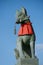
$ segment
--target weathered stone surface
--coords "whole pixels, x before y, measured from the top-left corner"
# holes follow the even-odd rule
[[[31,59],[19,59],[17,63],[17,65],[39,65],[38,59],[36,58],[32,59],[34,58],[29,58]]]

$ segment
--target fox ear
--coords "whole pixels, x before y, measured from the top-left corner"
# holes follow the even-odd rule
[[[19,10],[16,10],[16,16],[20,15],[19,14]]]
[[[23,6],[21,9],[21,10],[23,14],[25,14],[25,10]]]

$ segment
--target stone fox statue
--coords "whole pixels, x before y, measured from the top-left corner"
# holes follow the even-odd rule
[[[17,17],[16,24],[21,24],[21,26],[18,33],[17,46],[16,50],[15,48],[16,58],[27,58],[25,57],[34,58],[35,56],[35,34],[33,29],[32,24],[30,20],[28,14],[27,16],[27,12],[25,8],[23,6],[19,12],[18,9],[16,13]]]

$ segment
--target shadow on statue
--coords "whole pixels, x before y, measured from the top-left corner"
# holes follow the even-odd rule
[[[25,54],[26,51],[26,55],[25,58],[28,54],[28,56],[32,57],[31,52],[30,44],[26,44],[22,43],[22,48]]]

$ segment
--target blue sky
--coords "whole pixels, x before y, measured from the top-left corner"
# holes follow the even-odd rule
[[[16,46],[17,35],[14,35],[14,23],[16,20],[16,10],[21,8],[22,6],[26,8],[27,10],[28,15],[30,15],[30,19],[34,28],[34,29],[36,36],[36,55],[39,59],[39,65],[43,65],[43,0],[32,0],[34,1],[30,0],[0,0],[0,65],[14,65],[16,63],[16,59],[14,55],[14,49]],[[16,28],[17,26],[17,33],[19,28],[19,27],[17,24]]]

